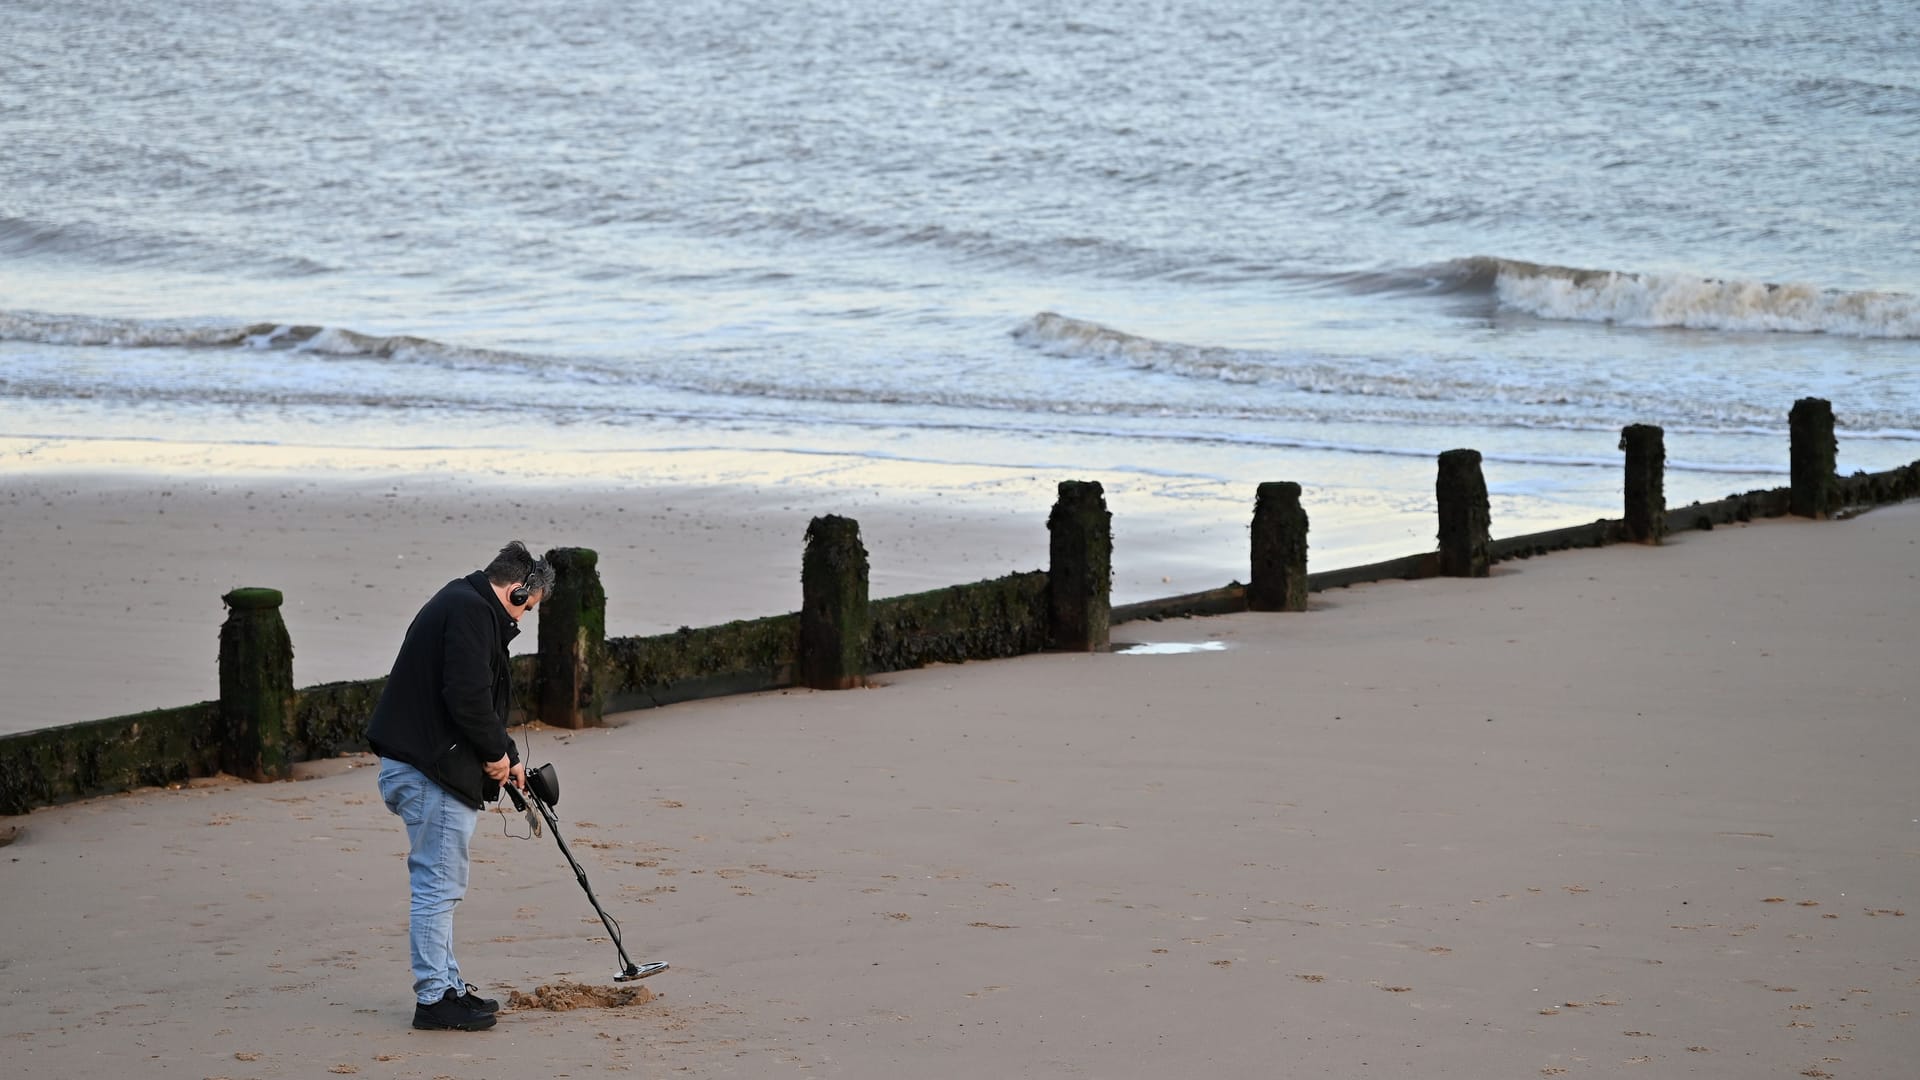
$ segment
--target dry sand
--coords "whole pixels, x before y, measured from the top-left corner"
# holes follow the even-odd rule
[[[317,457],[307,450],[279,462],[267,447],[258,466],[232,459],[232,447],[146,461],[187,473],[61,471],[73,462],[8,457],[15,470],[0,479],[0,547],[21,554],[6,589],[10,620],[0,632],[0,733],[99,719],[216,698],[220,596],[240,585],[281,589],[299,686],[384,675],[404,625],[433,588],[480,565],[507,539],[521,538],[536,550],[575,545],[599,551],[612,635],[649,634],[797,611],[804,533],[813,516],[834,512],[860,520],[875,597],[905,594],[1046,567],[1053,479],[1016,470],[945,467],[941,487],[894,487],[889,464],[852,458],[816,460],[817,471],[769,475],[768,455],[688,452],[659,459],[653,472],[565,480],[559,472],[573,460],[523,466],[538,482],[475,473],[470,460],[436,471],[437,458],[406,460],[392,469],[374,452]],[[1245,526],[1211,526],[1206,544],[1190,529],[1140,509],[1140,494],[1111,493],[1122,560],[1115,582],[1116,603],[1213,588],[1246,575]],[[515,652],[534,650],[538,614],[525,621]],[[1228,557],[1197,555],[1231,532]]]
[[[768,693],[624,715],[608,730],[526,733],[531,757],[561,769],[563,828],[638,959],[672,960],[649,1002],[616,1009],[515,1009],[486,1034],[412,1032],[406,969],[404,835],[378,802],[369,758],[324,763],[301,782],[257,786],[221,780],[39,810],[0,856],[0,1036],[9,1075],[63,1077],[915,1076],[1134,1077],[1909,1077],[1920,1046],[1919,678],[1911,657],[1920,603],[1920,506],[1908,504],[1840,523],[1774,522],[1500,566],[1491,580],[1390,583],[1316,595],[1315,611],[1120,626],[1117,640],[1222,643],[1222,650],[1168,655],[1046,655],[888,675],[866,691]],[[467,974],[493,997],[562,982],[609,985],[615,953],[550,839],[506,839],[519,818],[485,817],[457,930]],[[374,597],[352,627],[381,664],[416,602],[463,563],[377,516],[289,526],[282,549],[324,565],[337,537],[373,536],[432,571],[356,568],[342,585]],[[263,553],[235,543],[227,578],[195,582],[195,596],[247,581]],[[680,586],[609,571],[613,602]],[[112,536],[76,529],[75,559],[112,555]],[[96,643],[81,620],[42,629],[73,649]],[[295,643],[330,640],[315,626],[294,627]]]

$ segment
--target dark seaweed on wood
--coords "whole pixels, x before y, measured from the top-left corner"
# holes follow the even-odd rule
[[[1008,657],[1042,650],[1047,645],[1047,572],[1036,571],[877,601],[871,605],[872,622],[866,662],[870,672],[903,670],[933,664]]]
[[[800,620],[799,684],[815,689],[838,690],[860,686],[864,683],[867,639],[870,627],[868,558],[855,520],[833,514],[814,518],[807,529],[802,571],[803,601]]]
[[[222,598],[230,612],[221,629],[219,657],[220,712],[223,738],[222,769],[234,775],[255,780],[282,779],[289,775],[292,759],[289,743],[294,721],[296,694],[292,671],[293,647],[279,610],[284,598],[279,590],[263,588],[235,589]]]
[[[574,729],[600,724],[606,692],[600,674],[604,661],[606,595],[597,570],[598,553],[586,548],[565,547],[549,550],[544,557],[557,573],[553,592],[541,601],[538,622],[538,658],[534,690],[539,720],[550,725]]]
[[[1103,486],[1097,481],[1062,481],[1058,486],[1058,496],[1047,522],[1050,534],[1049,633],[1050,647],[1070,651],[1092,651],[1106,648],[1109,643],[1112,542],[1111,516],[1105,504]]]
[[[1625,452],[1624,517],[1626,538],[1640,543],[1659,544],[1666,531],[1664,484],[1664,431],[1660,426],[1635,424],[1624,427],[1619,447]]]
[[[1438,502],[1440,575],[1457,577],[1487,577],[1489,572],[1490,515],[1487,491],[1482,473],[1480,452],[1469,449],[1455,449],[1439,454],[1436,494]]]
[[[1251,534],[1251,575],[1246,594],[1248,608],[1257,611],[1306,611],[1308,603],[1308,516],[1301,505],[1301,486],[1293,482],[1269,482],[1258,485]]]
[[[1834,432],[1834,418],[1830,402],[1817,398],[1804,398],[1795,403],[1789,414],[1790,440],[1791,514],[1804,517],[1824,518],[1837,508],[1835,476],[1837,457],[1837,443]]]
[[[608,709],[614,711],[653,707],[724,693],[749,692],[792,685],[799,633],[799,615],[791,614],[697,629],[684,627],[670,634],[641,637],[622,637],[607,639]]]
[[[0,736],[0,814],[23,814],[32,808],[150,785],[164,785],[214,773],[220,767],[219,703],[209,702],[22,733]]]

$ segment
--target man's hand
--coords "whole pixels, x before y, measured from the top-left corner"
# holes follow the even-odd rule
[[[484,769],[487,776],[494,781],[505,781],[512,775],[510,757],[504,754],[499,760],[485,764]]]
[[[524,791],[526,787],[524,763],[519,763],[512,766],[507,784]]]

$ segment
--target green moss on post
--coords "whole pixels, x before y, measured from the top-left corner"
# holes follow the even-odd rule
[[[1048,617],[1047,592],[1048,575],[1043,571],[1033,571],[985,581],[874,601],[867,670],[871,672],[897,671],[937,663],[956,663],[1036,652],[1046,648]]]
[[[1112,547],[1111,521],[1100,482],[1062,481],[1047,524],[1050,532],[1049,607],[1049,641],[1052,648],[1071,651],[1093,651],[1106,648],[1110,641],[1110,607]]]
[[[366,726],[388,680],[384,677],[374,679],[336,682],[306,687],[297,692],[292,759],[301,761],[324,759],[367,749]]]
[[[1624,513],[1627,539],[1641,543],[1659,544],[1666,531],[1664,489],[1664,432],[1660,426],[1635,424],[1623,428],[1619,447],[1625,452]]]
[[[1835,508],[1837,447],[1831,403],[1823,399],[1805,398],[1796,402],[1790,412],[1791,456],[1791,487],[1790,512],[1794,515],[1813,518],[1824,518]]]
[[[605,654],[605,592],[597,571],[597,553],[591,549],[568,547],[549,550],[544,557],[557,573],[553,592],[542,600],[538,612],[537,719],[554,726],[575,729],[601,724],[606,691],[601,676]]]
[[[1840,478],[1837,482],[1836,500],[1842,505],[1874,506],[1920,498],[1920,460],[1879,473],[1871,474],[1857,472],[1850,477]]]
[[[26,813],[34,807],[150,785],[162,785],[212,773],[221,767],[219,702],[204,702],[193,705],[0,736],[0,815]]]
[[[283,779],[290,775],[290,748],[296,711],[291,642],[280,613],[283,596],[277,589],[239,588],[222,597],[230,612],[221,628],[219,656],[221,767],[231,774],[258,781]]]
[[[1250,583],[1247,590],[1247,607],[1255,611],[1306,611],[1308,606],[1307,541],[1309,521],[1300,501],[1301,485],[1293,482],[1269,482],[1258,485],[1252,527]]]
[[[1439,523],[1439,559],[1441,576],[1486,577],[1489,573],[1490,514],[1487,491],[1482,473],[1480,452],[1469,449],[1455,449],[1440,454],[1436,489]]]
[[[746,693],[794,685],[799,631],[798,613],[697,629],[682,626],[678,632],[647,637],[609,638],[606,677],[610,709],[652,708],[721,694]]]
[[[857,521],[834,514],[814,518],[807,529],[802,571],[803,603],[801,614],[798,659],[800,685],[815,689],[835,690],[852,688],[863,685],[868,638],[870,633],[868,553],[861,543]]]

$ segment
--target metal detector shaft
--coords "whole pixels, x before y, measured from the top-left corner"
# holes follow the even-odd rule
[[[594,894],[584,870],[572,854],[557,826],[557,822],[549,807],[535,795],[532,802],[545,821],[557,844],[575,874],[576,878],[592,906],[602,921],[616,947],[621,964],[622,973],[633,971],[636,967],[625,952],[621,937]]]
[[[558,828],[556,817],[545,801],[532,791],[523,793],[511,785],[504,785],[506,791],[518,808],[524,810],[529,800],[545,822],[596,913],[600,918],[616,948],[621,965],[620,973],[615,977],[615,982],[643,978],[667,969],[668,965],[663,962],[653,962],[643,966],[636,965],[625,952],[620,933],[595,896],[584,870],[568,847]]]

